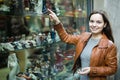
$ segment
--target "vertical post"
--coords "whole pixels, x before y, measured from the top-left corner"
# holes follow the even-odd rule
[[[88,17],[93,9],[93,0],[87,0],[87,17]],[[86,27],[87,31],[89,31],[89,29],[87,26],[87,29]],[[89,22],[87,18],[87,23]],[[86,25],[89,26],[88,24]]]

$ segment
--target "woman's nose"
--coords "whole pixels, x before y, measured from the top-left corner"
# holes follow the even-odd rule
[[[93,24],[93,26],[96,26],[97,25],[95,21]]]

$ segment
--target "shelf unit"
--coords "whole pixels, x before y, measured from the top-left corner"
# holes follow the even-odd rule
[[[88,29],[87,20],[88,14],[90,13],[91,7],[91,0],[37,0],[13,0],[17,2],[11,2],[8,0],[1,0],[6,2],[0,2],[0,5],[5,5],[9,7],[10,11],[0,11],[0,44],[3,43],[10,43],[15,46],[19,44],[16,43],[20,43],[25,42],[29,43],[29,47],[25,47],[24,43],[23,45],[22,43],[21,49],[17,48],[15,48],[16,55],[17,53],[20,60],[21,67],[21,71],[26,71],[27,67],[27,60],[28,62],[31,57],[31,56],[35,56],[34,53],[39,53],[36,55],[40,57],[38,58],[41,62],[41,58],[45,59],[45,62],[43,59],[43,64],[45,67],[45,64],[49,65],[50,67],[47,68],[48,72],[46,76],[50,78],[54,78],[56,80],[56,78],[60,78],[63,79],[68,77],[71,73],[70,69],[71,69],[73,62],[72,64],[73,57],[71,54],[74,54],[74,46],[72,45],[66,44],[62,42],[59,40],[56,42],[45,42],[45,44],[44,45],[37,45],[38,44],[39,44],[39,39],[38,41],[36,45],[37,46],[33,46],[32,41],[36,41],[35,38],[32,37],[37,36],[42,39],[43,38],[47,36],[48,38],[48,35],[51,31],[53,27],[53,25],[51,25],[49,18],[46,14],[42,14],[42,10],[41,5],[43,5],[43,2],[40,1],[48,1],[49,5],[48,7],[51,8],[52,5],[54,8],[53,11],[55,11],[57,15],[60,19],[64,26],[68,32],[68,33],[73,34],[78,30],[79,32],[76,34],[80,34],[81,31],[79,29],[82,27],[86,27],[84,28]],[[30,34],[28,35],[22,34],[22,31],[23,30],[18,31],[21,33],[20,35],[13,34],[11,33],[12,29],[11,25],[11,19],[14,17],[18,19],[18,22],[15,23],[17,25],[19,21],[21,23],[23,23],[19,25],[24,25],[29,31]],[[58,47],[60,47],[61,53],[64,57],[59,57],[62,58],[62,62],[59,62],[57,63],[60,64],[62,63],[62,65],[58,66],[59,71],[53,71],[56,69],[52,69],[56,66],[55,63],[56,62],[55,57],[56,51]],[[66,69],[67,69],[65,74],[67,74],[68,71],[68,75],[64,76],[64,74],[60,74]],[[46,75],[44,69],[42,75]],[[32,57],[33,61],[36,57]],[[50,59],[50,63],[48,63],[49,61]],[[70,53],[70,55],[66,55],[69,54]],[[46,61],[47,59],[48,61],[48,62]],[[13,30],[16,31],[18,30]],[[50,70],[51,72],[48,71]],[[22,55],[22,59],[21,57]]]

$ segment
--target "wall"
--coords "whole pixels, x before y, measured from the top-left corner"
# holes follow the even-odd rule
[[[105,0],[105,9],[109,14],[110,19],[112,24],[113,34],[115,38],[115,42],[118,48],[118,59],[119,57],[120,53],[119,55],[120,51],[120,36],[119,38],[120,30],[120,21],[119,23],[120,19],[120,14],[119,16],[120,12],[120,0]],[[118,64],[118,70],[116,76],[115,74],[115,79],[113,80],[120,80],[120,75],[119,77],[120,71],[120,61],[118,62],[119,66]]]
[[[107,11],[109,17],[111,22],[113,33],[113,35],[115,39],[115,44],[117,45],[118,51],[118,70],[115,76],[114,80],[120,80],[120,75],[119,77],[120,71],[120,63],[119,59],[120,53],[119,55],[120,51],[120,36],[119,38],[120,30],[120,21],[119,23],[120,19],[120,0],[94,0],[94,9],[102,9],[106,11]]]
[[[96,11],[96,9],[99,10],[104,9],[104,0],[93,0],[93,4],[94,2],[93,6]]]

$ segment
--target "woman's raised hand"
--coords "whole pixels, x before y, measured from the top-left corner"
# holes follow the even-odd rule
[[[59,18],[57,16],[52,10],[48,9],[49,15],[50,16],[50,20],[54,22],[55,25],[59,24],[60,22]]]

